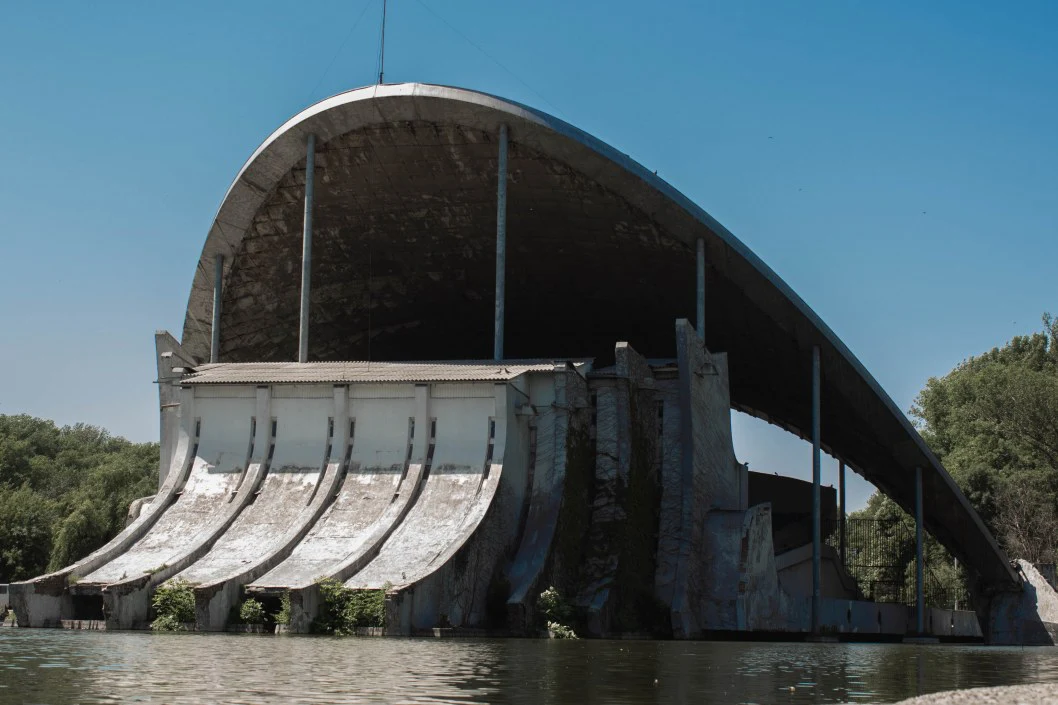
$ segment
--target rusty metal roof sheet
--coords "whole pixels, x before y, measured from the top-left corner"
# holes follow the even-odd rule
[[[181,379],[181,384],[248,384],[424,382],[508,381],[528,372],[552,372],[557,365],[565,365],[566,361],[532,360],[495,362],[471,361],[441,362],[378,362],[356,361],[341,362],[221,363],[199,365]],[[570,361],[576,367],[583,365],[585,361]]]

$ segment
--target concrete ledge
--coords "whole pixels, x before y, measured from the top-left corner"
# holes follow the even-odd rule
[[[909,636],[903,638],[902,643],[907,644],[938,644],[940,640],[936,637],[922,636]]]

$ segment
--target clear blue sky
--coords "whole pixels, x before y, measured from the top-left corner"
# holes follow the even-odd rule
[[[822,316],[905,410],[929,376],[944,374],[961,359],[1038,328],[1042,311],[1058,311],[1058,3],[955,1],[670,2],[390,0],[385,80],[435,82],[484,90],[550,111],[625,151],[699,203],[760,255]],[[192,274],[215,209],[234,175],[259,142],[291,115],[329,94],[374,82],[381,0],[333,2],[21,3],[6,0],[0,37],[0,413],[31,413],[65,423],[87,421],[138,441],[158,438],[152,331],[159,327],[180,334]],[[806,477],[811,473],[809,446],[752,420],[735,419],[739,457],[759,469]],[[850,490],[851,505],[861,505],[871,488],[859,482]]]

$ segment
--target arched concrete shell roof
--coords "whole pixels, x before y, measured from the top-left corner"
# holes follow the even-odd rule
[[[721,224],[669,184],[621,152],[561,120],[528,107],[479,92],[435,85],[404,84],[367,87],[333,96],[297,114],[267,138],[244,165],[228,191],[211,228],[194,277],[183,333],[183,347],[199,360],[209,358],[214,256],[225,257],[225,294],[222,325],[221,361],[285,357],[297,328],[276,309],[288,310],[299,267],[298,188],[303,195],[306,135],[316,133],[320,151],[332,145],[331,161],[346,181],[331,190],[355,201],[359,189],[399,189],[392,170],[408,163],[423,125],[433,126],[431,149],[460,136],[443,158],[462,171],[482,140],[494,139],[501,124],[509,125],[513,161],[524,158],[525,172],[512,173],[509,189],[512,202],[523,192],[522,217],[531,218],[534,200],[557,225],[576,218],[581,229],[599,226],[587,239],[575,228],[548,242],[539,223],[525,230],[520,244],[509,242],[508,272],[518,272],[526,292],[557,286],[580,286],[538,307],[524,293],[508,303],[508,352],[547,356],[598,354],[597,350],[560,350],[557,341],[588,346],[599,341],[579,337],[574,317],[563,321],[542,341],[552,348],[533,348],[532,331],[548,328],[547,310],[577,307],[576,297],[601,296],[579,315],[585,327],[595,324],[609,344],[624,338],[647,355],[664,356],[663,335],[673,338],[674,317],[694,318],[694,249],[698,237],[706,241],[708,308],[705,339],[710,349],[729,353],[732,405],[806,438],[810,431],[811,347],[820,345],[822,361],[822,445],[913,513],[915,466],[923,467],[926,528],[989,585],[1000,587],[1018,583],[1007,559],[961,492],[899,408],[837,336],[783,280]],[[375,159],[384,150],[393,155],[371,167],[387,176],[387,184],[350,184],[358,165],[336,151],[375,139]],[[491,352],[491,318],[475,322],[481,337],[468,328],[460,311],[450,311],[445,324],[461,332],[459,340],[474,340],[471,357],[486,358]],[[605,253],[590,274],[601,281],[573,285],[577,270],[562,270],[564,244],[584,239],[570,255],[588,267],[592,250]],[[342,353],[365,341],[346,335],[328,342],[324,333],[315,359],[354,359]],[[469,186],[484,201],[495,197],[495,163],[481,163],[482,177]],[[466,310],[492,310],[483,285],[479,266]],[[422,339],[401,338],[401,324],[392,324],[390,356],[421,347]],[[447,336],[433,322],[443,314],[433,311],[415,326],[436,341]],[[402,359],[439,359],[465,352],[449,340],[439,356],[426,349]],[[276,346],[263,348],[253,331],[272,324]],[[539,241],[551,249],[539,254],[521,271],[518,260]],[[286,288],[282,305],[268,298],[267,288]],[[447,246],[436,238],[412,257],[429,257],[433,247]],[[249,319],[235,310],[263,306],[261,318]],[[390,236],[384,234],[372,245],[381,257]],[[549,180],[546,192],[532,189],[543,173]],[[545,207],[548,196],[566,200],[549,212]],[[254,277],[272,282],[246,293]],[[512,326],[511,316],[525,315],[526,326]],[[401,247],[414,249],[415,237],[406,235]],[[519,227],[509,212],[510,240]],[[621,208],[619,219],[598,210]],[[266,229],[274,237],[249,243]],[[376,288],[369,272],[362,288]],[[396,267],[407,275],[410,259]],[[260,263],[268,256],[284,265]],[[270,221],[267,211],[285,211]],[[574,214],[570,198],[581,204]],[[495,255],[484,250],[480,262]],[[323,319],[340,315],[329,309]]]

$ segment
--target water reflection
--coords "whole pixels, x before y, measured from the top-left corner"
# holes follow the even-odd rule
[[[0,633],[0,704],[151,702],[182,703],[343,703],[388,702],[506,703],[663,702],[776,703],[889,702],[936,690],[1058,680],[1058,660],[1053,649],[847,644],[812,644],[500,640],[350,639],[213,634],[100,633],[2,629]]]

